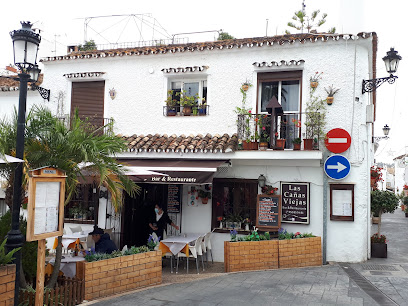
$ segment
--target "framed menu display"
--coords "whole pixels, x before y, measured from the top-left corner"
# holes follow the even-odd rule
[[[271,230],[278,230],[280,227],[280,219],[281,221],[280,212],[280,208],[281,202],[280,204],[281,197],[278,195],[270,195],[262,194],[257,196],[257,206],[256,221],[256,225],[259,229],[268,231]]]
[[[29,172],[28,214],[27,223],[27,241],[39,240],[51,237],[62,236],[63,232],[64,201],[65,197],[65,174],[61,171],[54,168],[46,167],[38,169]]]
[[[330,184],[330,220],[347,221],[354,221],[354,184]]]

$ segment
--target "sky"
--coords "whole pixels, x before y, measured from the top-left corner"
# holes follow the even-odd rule
[[[142,26],[142,39],[147,40],[166,38],[159,33],[166,33],[169,39],[175,34],[218,30],[222,29],[237,38],[256,37],[268,35],[283,34],[294,12],[302,8],[302,0],[261,0],[245,1],[241,0],[173,1],[135,1],[123,0],[118,2],[109,0],[89,1],[79,1],[43,0],[35,2],[24,0],[16,2],[8,1],[2,5],[3,14],[0,20],[0,68],[13,62],[12,43],[9,32],[20,28],[20,21],[32,21],[34,27],[41,30],[42,41],[40,46],[39,57],[66,54],[66,46],[84,43],[84,23],[86,17],[137,14],[151,14],[143,16],[145,23],[141,25],[136,18],[117,17],[90,19],[87,29],[87,39],[94,39],[97,44],[120,42],[131,42],[141,40],[139,31]],[[387,83],[377,89],[377,115],[374,132],[375,136],[383,136],[382,127],[387,123],[391,128],[388,140],[381,140],[375,158],[377,162],[392,162],[392,158],[408,152],[408,141],[406,121],[408,112],[408,97],[404,93],[404,88],[408,83],[408,41],[404,32],[405,25],[404,0],[396,0],[388,3],[380,0],[305,0],[307,13],[318,9],[328,15],[326,24],[319,29],[326,30],[334,26],[337,33],[376,32],[379,40],[377,64],[377,77],[388,77],[382,58],[391,47],[395,48],[402,57],[397,74],[399,78],[393,86]],[[212,40],[218,35],[215,31],[203,34],[185,35],[178,35],[174,37],[187,37],[190,42]],[[156,24],[155,31],[145,25],[149,22]]]

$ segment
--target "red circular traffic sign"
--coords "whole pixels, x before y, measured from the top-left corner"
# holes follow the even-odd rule
[[[345,130],[340,128],[330,130],[326,135],[325,138],[325,145],[328,150],[334,153],[341,153],[345,151],[350,147],[351,143],[351,137],[349,133]]]

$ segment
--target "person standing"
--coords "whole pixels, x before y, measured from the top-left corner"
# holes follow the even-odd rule
[[[161,205],[156,203],[155,208],[155,214],[154,218],[149,224],[149,226],[156,235],[162,239],[163,239],[164,230],[166,229],[166,225],[168,224],[175,228],[177,230],[179,230],[179,226],[173,223],[173,222],[169,217],[167,213],[163,210]]]

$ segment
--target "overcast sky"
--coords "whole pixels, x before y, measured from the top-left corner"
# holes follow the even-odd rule
[[[240,0],[170,1],[157,0],[153,1],[114,1],[110,0],[88,1],[72,1],[50,0],[33,1],[21,0],[16,2],[8,1],[2,4],[2,18],[0,18],[0,68],[12,62],[12,44],[9,34],[11,30],[19,29],[21,20],[34,22],[33,28],[40,28],[42,37],[40,57],[66,54],[66,45],[82,43],[84,39],[84,17],[130,14],[150,14],[154,18],[145,17],[145,21],[156,23],[155,32],[143,24],[142,31],[144,40],[164,38],[159,32],[171,35],[181,33],[217,30],[222,29],[238,38],[263,36],[268,35],[283,34],[294,12],[301,9],[302,0],[262,0],[244,1]],[[390,140],[382,140],[376,154],[376,160],[390,162],[393,157],[406,153],[405,149],[408,144],[408,129],[406,125],[408,110],[408,99],[402,89],[408,85],[408,44],[405,32],[406,24],[402,24],[406,18],[403,0],[386,1],[374,0],[305,0],[307,13],[317,9],[328,14],[327,23],[319,29],[324,30],[334,26],[337,33],[377,32],[379,40],[377,77],[387,77],[384,65],[381,59],[390,47],[394,47],[403,58],[397,74],[399,78],[394,85],[384,84],[378,89],[378,104],[375,131],[376,136],[382,136],[382,128],[386,123],[391,127]],[[136,41],[140,39],[140,25],[134,18],[117,17],[92,19],[88,25],[87,38],[95,40],[97,44]],[[190,41],[197,40],[210,40],[217,36],[216,32],[203,35],[180,35],[175,37],[189,37]]]

